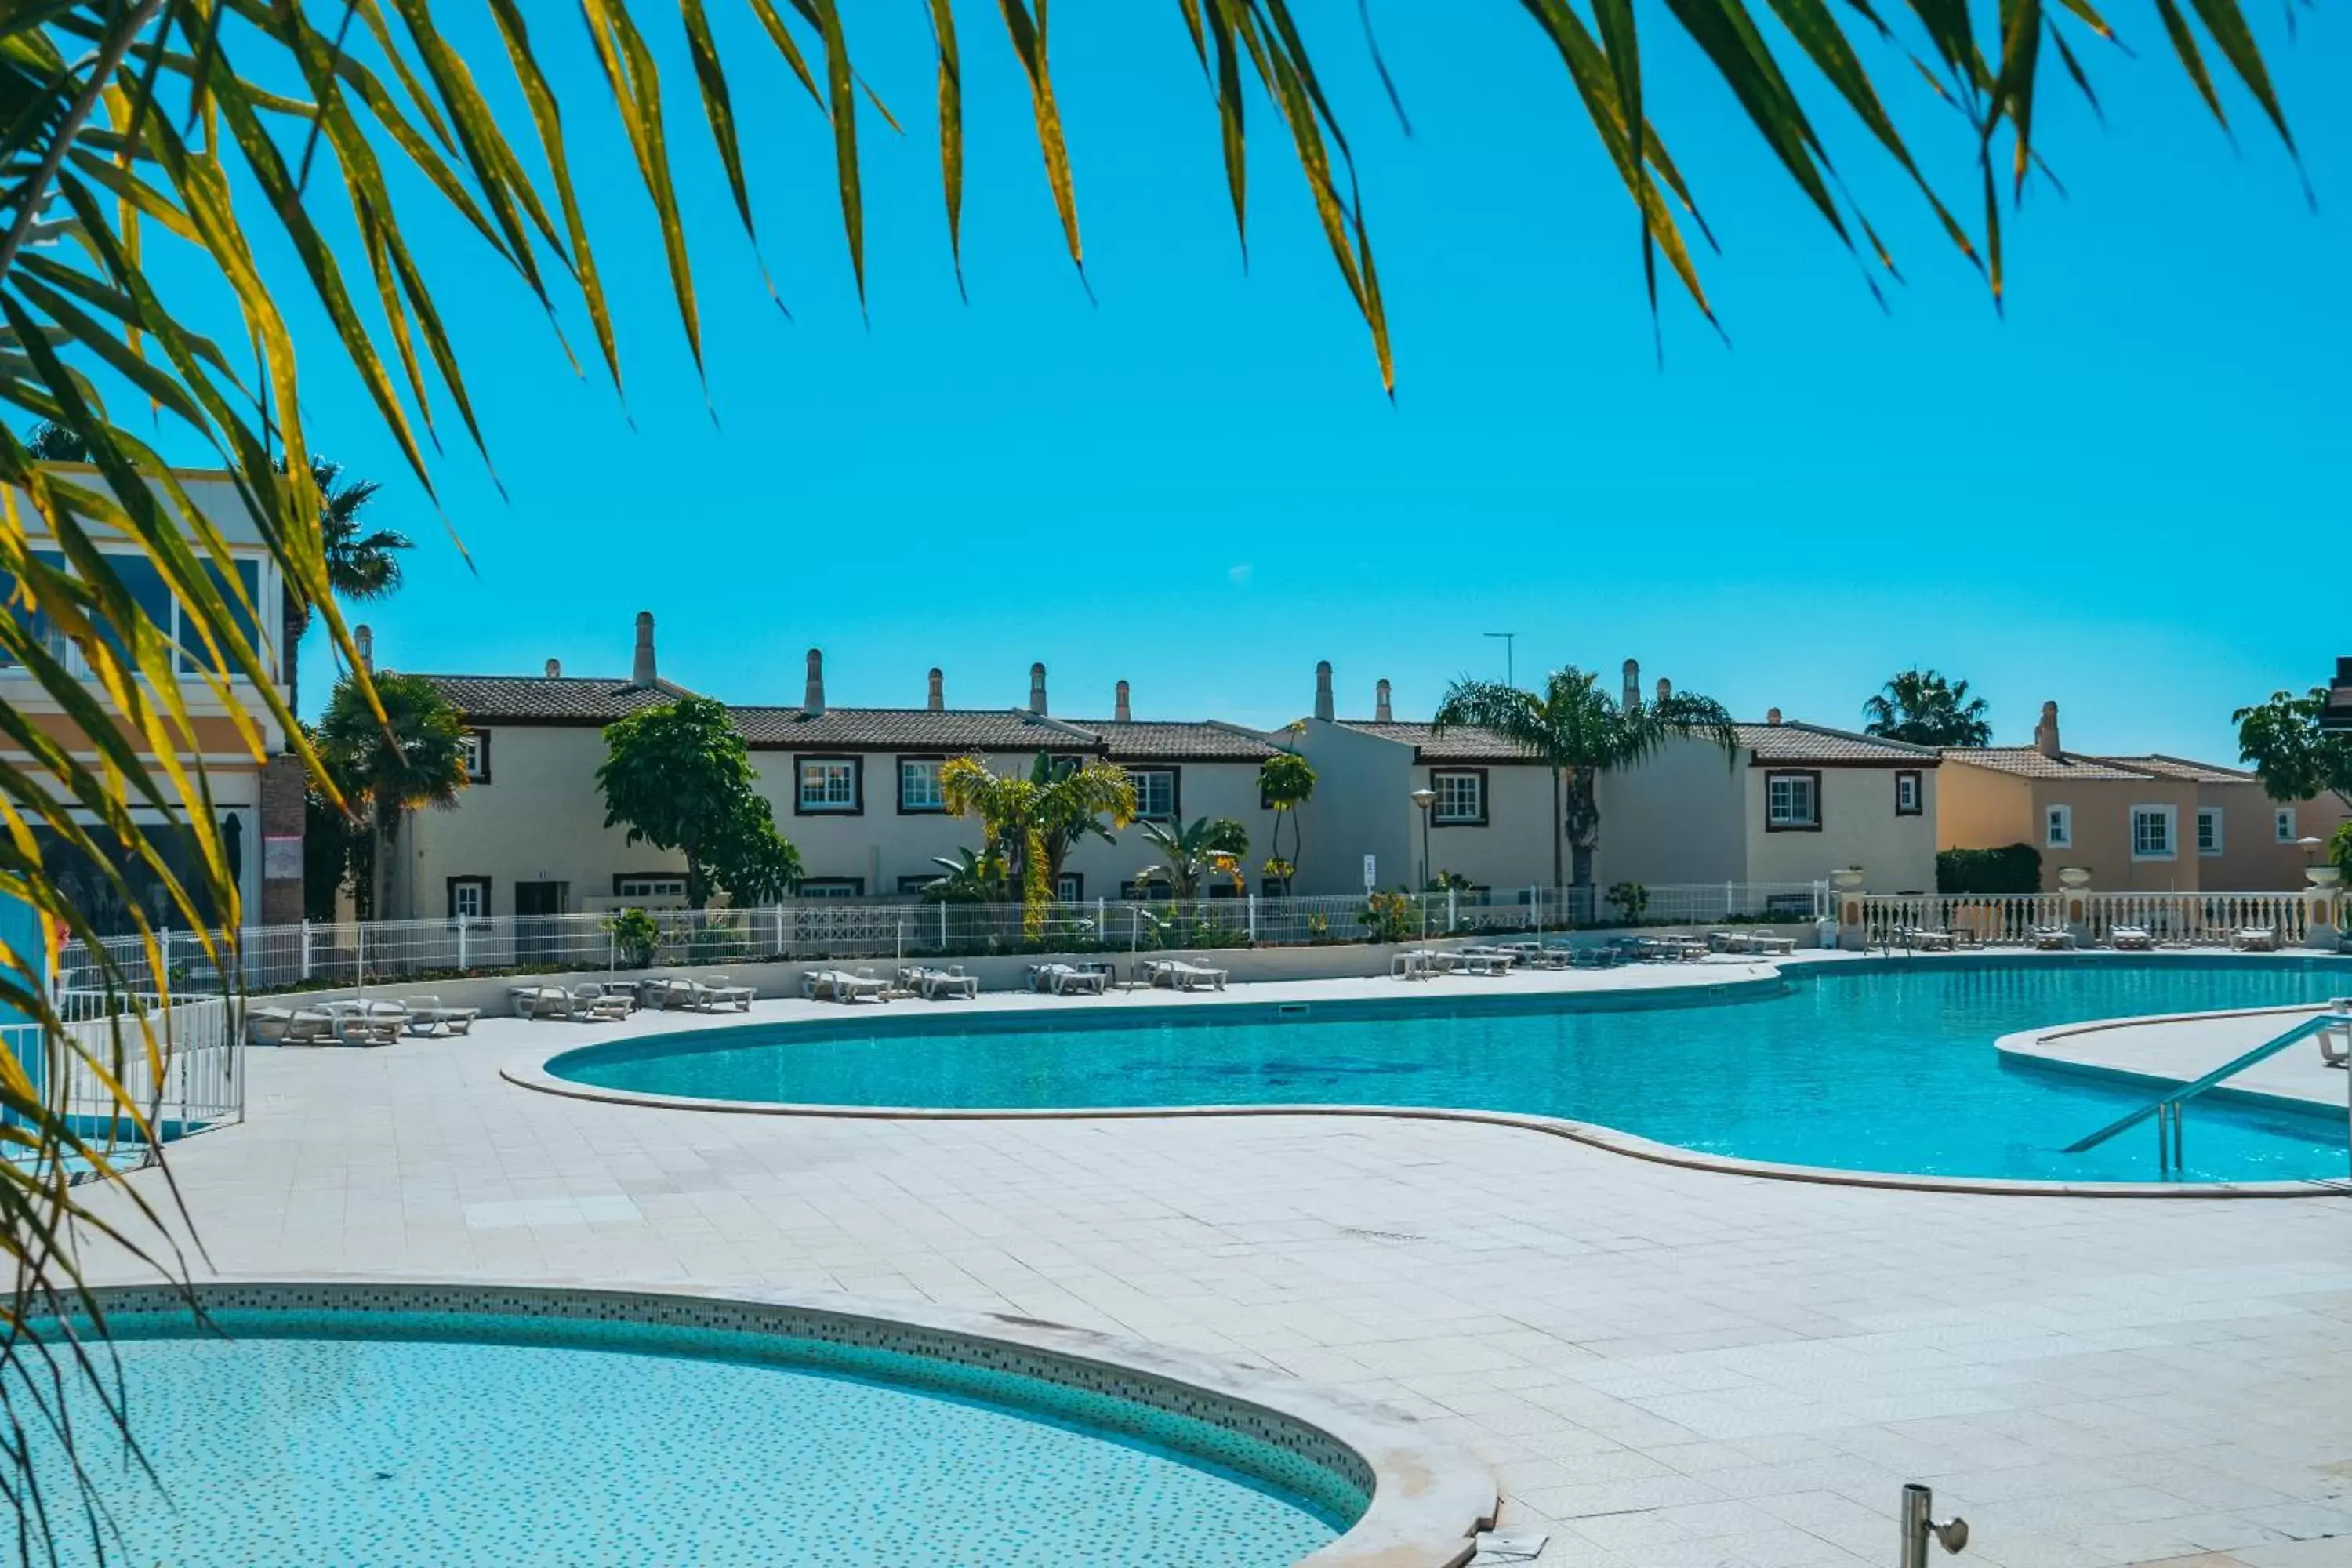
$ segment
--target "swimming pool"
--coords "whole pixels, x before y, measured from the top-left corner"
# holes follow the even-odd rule
[[[1706,1005],[1665,1005],[1638,994],[1480,994],[1462,984],[1391,1001],[1317,1004],[1292,1019],[1264,1005],[1186,1007],[957,1015],[935,1010],[622,1040],[561,1055],[545,1068],[554,1078],[632,1093],[824,1106],[1015,1109],[1288,1104],[1473,1109],[1565,1118],[1706,1153],[1798,1165],[1932,1176],[2074,1182],[2147,1182],[2158,1178],[2152,1138],[2128,1135],[2076,1157],[2063,1147],[2150,1097],[2148,1086],[2008,1065],[1992,1046],[2005,1033],[2085,1019],[2320,1002],[2352,982],[2347,961],[2174,956],[2140,960],[2105,955],[1876,961],[1793,966],[1789,985]],[[2189,1112],[2185,1140],[2189,1181],[2343,1179],[2348,1166],[2345,1118],[2206,1096]]]
[[[241,1305],[234,1289],[209,1309],[216,1336],[159,1300],[145,1310],[109,1310],[134,1435],[156,1477],[150,1482],[110,1443],[95,1392],[76,1384],[68,1404],[83,1433],[82,1458],[118,1530],[105,1561],[201,1568],[327,1563],[403,1568],[481,1564],[919,1564],[1047,1568],[1074,1561],[1276,1568],[1330,1544],[1367,1509],[1370,1472],[1334,1439],[1265,1410],[1097,1367],[1050,1370],[1019,1348],[914,1331],[901,1349],[892,1325],[816,1319],[813,1333],[778,1332],[721,1302],[656,1307],[654,1321],[571,1314],[516,1291],[489,1310],[465,1310],[474,1291],[449,1288],[455,1310],[385,1310],[348,1290],[270,1286],[277,1298]],[[35,1457],[65,1564],[94,1563],[64,1459],[50,1447]]]

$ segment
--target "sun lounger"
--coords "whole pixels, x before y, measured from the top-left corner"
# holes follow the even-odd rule
[[[1767,933],[1755,933],[1749,938],[1750,951],[1759,956],[1783,956],[1792,954],[1797,945],[1795,939]]]
[[[2324,1067],[2343,1070],[2352,1070],[2352,997],[2331,998],[2328,1026],[2315,1037]]]
[[[1223,991],[1229,977],[1229,971],[1199,965],[1177,959],[1146,960],[1144,969],[1148,984],[1153,986],[1164,985],[1176,990],[1187,990],[1206,987]]]
[[[1706,941],[1711,950],[1717,952],[1740,953],[1752,952],[1757,939],[1754,932],[1717,931],[1707,933]]]
[[[406,999],[404,1005],[408,1011],[408,1033],[424,1037],[444,1032],[455,1035],[467,1035],[480,1010],[477,1008],[445,1006],[437,995]]]
[[[1106,991],[1108,976],[1100,970],[1079,968],[1069,964],[1048,963],[1030,966],[1028,973],[1032,989],[1058,995],[1079,994],[1103,994]]]
[[[910,966],[898,969],[897,978],[899,990],[931,1001],[960,996],[973,999],[978,998],[980,988],[978,976],[932,967]]]
[[[568,1017],[572,1016],[572,998],[570,992],[560,986],[517,986],[509,989],[517,1016],[529,1019],[550,1017]]]
[[[1405,950],[1391,956],[1391,977],[1406,980],[1427,980],[1443,972],[1437,962],[1439,955],[1430,949]]]
[[[608,989],[598,983],[586,983],[572,989],[571,1013],[572,1017],[588,1021],[622,1021],[627,1018],[634,1006],[633,996],[617,989]]]
[[[405,1027],[407,1010],[397,1003],[370,1002],[358,999],[338,999],[319,1003],[316,1010],[329,1019],[328,1037],[342,1044],[359,1046],[396,1044]]]
[[[2072,932],[2065,925],[2034,927],[2032,933],[2032,945],[2039,950],[2073,950],[2077,944]]]
[[[803,997],[811,1000],[829,1000],[846,1005],[866,997],[887,1003],[892,983],[866,973],[856,973],[837,969],[806,971],[802,977]],[[710,987],[705,989],[714,993],[749,988]]]
[[[2153,951],[2156,945],[2154,935],[2144,928],[2121,924],[2111,927],[2109,933],[2109,945],[2118,951]]]
[[[1935,952],[1950,952],[1956,947],[1955,940],[1949,932],[1906,926],[1898,928],[1895,935],[1895,944],[1912,951]]]
[[[2244,928],[2232,933],[2230,945],[2233,951],[2249,952],[2276,952],[2278,944],[2275,930],[2268,928]]]

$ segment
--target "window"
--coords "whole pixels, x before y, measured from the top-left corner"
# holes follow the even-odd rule
[[[1487,821],[1486,793],[1486,776],[1484,770],[1432,771],[1429,784],[1437,797],[1429,813],[1432,826],[1485,826]]]
[[[842,878],[804,879],[798,886],[798,896],[806,899],[833,899],[843,900],[862,897],[864,893],[864,879]]]
[[[179,605],[152,561],[142,553],[108,552],[110,566],[126,593],[161,633],[181,647],[176,662],[181,672],[196,673],[226,663],[213,660],[192,620],[183,626]],[[268,647],[247,605],[261,610],[260,562],[250,560],[235,561],[236,584],[207,559],[201,563],[215,590],[221,595],[231,619],[254,652],[268,664],[277,651]],[[79,647],[44,615],[34,614],[28,626],[33,637],[79,678],[89,679],[89,668]],[[78,578],[57,549],[37,549],[30,553],[44,565]],[[17,585],[13,575],[0,572],[0,603],[16,594]],[[120,639],[108,636],[110,645],[121,648]],[[0,666],[15,662],[0,654]]]
[[[2198,810],[2196,819],[2198,853],[2201,856],[2218,856],[2223,851],[2223,826],[2221,809],[2213,807],[2204,807]]]
[[[1924,815],[1922,776],[1919,772],[1906,770],[1895,773],[1895,814],[1899,816]]]
[[[1821,826],[1820,800],[1821,774],[1816,772],[1774,772],[1767,774],[1767,831],[1818,831]]]
[[[897,879],[897,891],[901,896],[919,896],[933,883],[940,879],[940,874],[900,875]]]
[[[944,812],[944,802],[940,778],[943,759],[902,757],[898,761],[898,811],[902,814],[925,814]]]
[[[684,899],[687,890],[683,875],[667,874],[616,874],[614,879],[614,895],[619,898],[644,900],[665,899]]]
[[[2066,805],[2051,805],[2045,809],[2044,845],[2048,847],[2071,847],[2073,843],[2071,825],[2072,816],[2071,806]]]
[[[1072,903],[1082,902],[1085,897],[1083,873],[1064,872],[1059,874],[1055,887],[1055,897],[1058,901]]]
[[[466,776],[470,783],[483,784],[489,782],[490,737],[487,731],[470,729],[461,734],[461,751]]]
[[[2133,859],[2170,859],[2175,858],[2174,838],[2177,809],[2169,805],[2133,806],[2131,814]]]
[[[448,914],[450,919],[470,921],[487,919],[489,912],[490,879],[484,877],[452,877],[447,883]]]
[[[856,815],[862,811],[861,769],[858,759],[845,757],[803,757],[798,763],[798,788],[795,799],[795,814],[833,814]]]
[[[1172,898],[1172,884],[1163,878],[1155,877],[1147,885],[1131,879],[1120,882],[1119,900],[1129,902],[1164,900]]]
[[[2293,843],[2298,840],[2296,811],[2291,807],[2274,809],[2274,834],[2276,841],[2282,843]]]
[[[1178,774],[1175,769],[1129,769],[1129,776],[1136,793],[1138,818],[1149,821],[1171,821],[1177,818],[1179,806]]]

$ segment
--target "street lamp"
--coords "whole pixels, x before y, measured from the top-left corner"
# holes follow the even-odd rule
[[[1515,686],[1514,655],[1516,632],[1486,632],[1482,634],[1485,637],[1503,640],[1506,645],[1507,668],[1507,684]]]
[[[1421,889],[1425,892],[1429,885],[1429,837],[1432,809],[1438,797],[1433,788],[1423,787],[1410,792],[1410,798],[1423,815],[1423,852],[1420,880]]]

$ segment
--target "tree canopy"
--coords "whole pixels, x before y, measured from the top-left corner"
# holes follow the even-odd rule
[[[2253,767],[2270,798],[2284,802],[2303,801],[2327,793],[2352,810],[2352,734],[2322,730],[2320,720],[2330,695],[2326,688],[2314,688],[2300,698],[2286,690],[2276,691],[2266,702],[2235,710],[2231,720],[2239,726],[2240,759]]]
[[[405,815],[419,808],[453,806],[467,782],[464,730],[457,710],[427,679],[383,670],[375,675],[371,694],[348,677],[332,691],[316,734],[328,778],[374,831],[353,833],[347,841],[353,889],[362,919],[380,915],[382,850],[392,843]]]
[[[772,805],[757,790],[748,747],[721,702],[691,695],[626,716],[604,731],[608,755],[595,775],[607,805],[605,826],[625,826],[629,844],[643,842],[683,856],[687,902],[697,910],[705,906],[715,890],[740,905],[782,898],[803,874],[797,850],[776,830]]]
[[[976,756],[955,757],[942,766],[940,779],[945,807],[951,816],[978,817],[983,827],[982,858],[1003,866],[1006,881],[1020,889],[1025,932],[1034,936],[1041,932],[1065,857],[1078,841],[1092,835],[1112,842],[1112,828],[1123,827],[1135,820],[1136,795],[1125,770],[1107,762],[1057,763],[1041,751],[1028,773],[994,774]]]
[[[1866,734],[1922,745],[1975,748],[1990,745],[1992,734],[1987,700],[1970,696],[1968,680],[1950,681],[1933,668],[1912,668],[1891,676],[1879,693],[1867,699],[1863,707]]]

